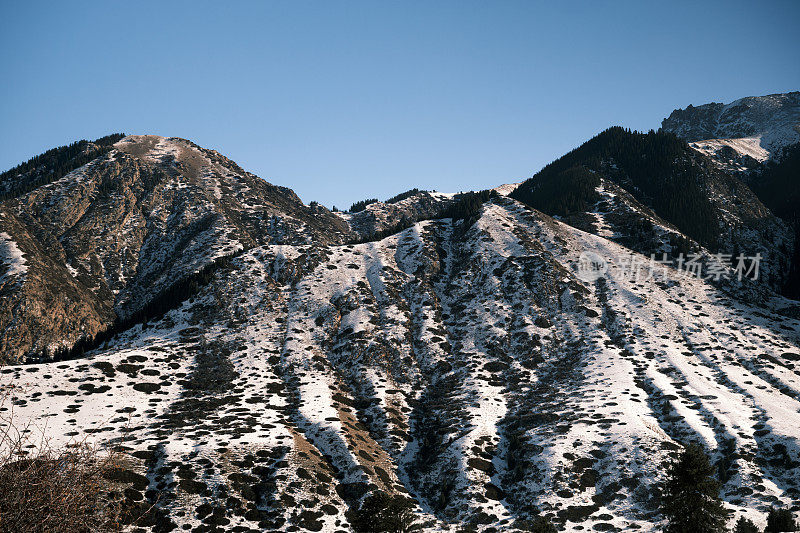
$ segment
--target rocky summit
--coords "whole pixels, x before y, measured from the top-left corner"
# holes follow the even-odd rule
[[[691,441],[708,451],[725,509],[761,524],[770,507],[798,508],[800,498],[800,303],[780,294],[791,274],[796,234],[790,221],[774,214],[741,176],[689,143],[728,135],[757,136],[763,123],[781,123],[800,93],[678,110],[665,120],[663,131],[646,134],[611,128],[520,184],[458,194],[413,190],[385,202],[368,201],[345,213],[302,202],[290,189],[269,184],[222,155],[186,140],[148,135],[117,135],[54,149],[0,176],[0,386],[10,397],[0,408],[60,446],[83,440],[123,451],[116,477],[129,503],[149,510],[136,531],[349,531],[358,511],[373,494],[403,495],[411,500],[409,520],[427,531],[527,531],[539,516],[566,531],[657,531],[662,527],[662,486],[671,460]],[[749,121],[754,127],[728,131]]]

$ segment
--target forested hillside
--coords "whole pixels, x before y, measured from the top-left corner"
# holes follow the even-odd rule
[[[697,161],[698,155],[673,134],[661,132],[640,133],[613,126],[545,167],[515,190],[510,196],[549,214],[564,215],[578,211],[585,211],[600,198],[596,191],[601,176],[606,177],[629,191],[639,201],[651,207],[659,216],[672,223],[683,232],[704,245],[713,246],[716,242],[719,222],[706,192],[703,176],[709,170]]]
[[[791,269],[785,291],[785,295],[800,300],[800,143],[784,148],[779,157],[767,163],[763,169],[754,173],[750,180],[751,186],[762,202],[776,214],[792,226],[795,232],[795,242]]]

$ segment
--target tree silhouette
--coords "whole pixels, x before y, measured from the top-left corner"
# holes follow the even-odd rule
[[[667,521],[665,533],[722,533],[725,529],[727,512],[719,498],[720,483],[712,476],[715,471],[702,447],[696,443],[690,443],[684,450],[678,459],[670,466],[667,478],[662,486],[662,512]]]
[[[787,509],[778,509],[772,508],[769,513],[767,519],[767,526],[764,533],[794,532],[799,530],[797,524],[793,517],[792,513]]]
[[[750,520],[744,517],[740,517],[735,526],[733,533],[760,533],[757,526]]]
[[[92,141],[82,140],[63,146],[51,149],[11,169],[0,174],[0,201],[20,196],[38,187],[54,182],[70,172],[111,151],[115,143],[124,137],[125,133],[116,133]]]
[[[427,192],[421,190],[417,188],[413,188],[409,190],[394,196],[386,200],[384,203],[390,204],[392,203],[396,203],[410,197],[415,195],[421,192]]]
[[[363,211],[366,207],[368,205],[379,202],[375,197],[371,199],[367,199],[356,202],[352,204],[349,210],[350,213],[354,213],[356,212]]]

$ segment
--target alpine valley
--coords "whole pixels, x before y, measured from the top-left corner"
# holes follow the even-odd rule
[[[527,531],[539,516],[565,531],[655,531],[664,524],[661,487],[671,460],[690,442],[700,443],[710,458],[731,523],[744,516],[762,527],[772,506],[800,511],[800,127],[800,91],[675,110],[656,132],[640,133],[613,126],[517,185],[487,184],[487,190],[453,194],[414,189],[387,201],[361,201],[345,213],[302,202],[292,190],[265,182],[221,154],[180,138],[120,134],[55,148],[0,175],[0,387],[10,395],[1,412],[60,447],[81,440],[122,449],[124,460],[115,475],[129,504],[148,510],[132,531],[348,531],[362,504],[378,492],[411,498],[412,519],[426,531]],[[603,275],[589,276],[581,268],[587,255],[604,261]],[[688,258],[712,275],[687,276]],[[738,257],[748,257],[746,276],[737,267]]]

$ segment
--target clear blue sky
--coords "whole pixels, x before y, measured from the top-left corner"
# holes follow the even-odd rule
[[[637,129],[657,128],[662,118],[676,107],[800,89],[800,2],[694,2],[375,1],[365,2],[40,2],[0,0],[0,169],[4,170],[53,146],[118,131],[184,137],[221,152],[268,181],[295,189],[304,200],[342,207],[364,197],[384,198],[413,187],[450,191],[478,189],[522,179],[608,126],[617,124]]]

